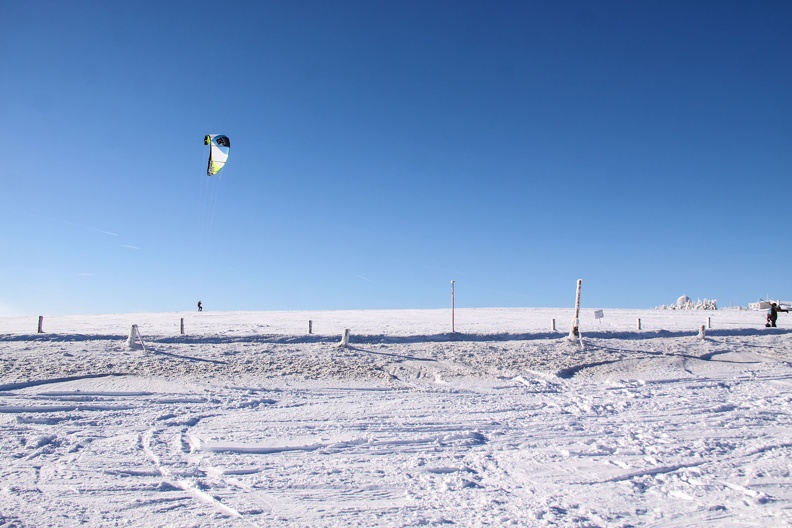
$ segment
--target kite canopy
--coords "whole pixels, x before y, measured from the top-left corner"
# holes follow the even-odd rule
[[[211,134],[205,136],[205,145],[210,145],[210,153],[208,162],[207,175],[212,176],[220,172],[226,163],[229,154],[230,146],[230,141],[227,136],[219,134]]]

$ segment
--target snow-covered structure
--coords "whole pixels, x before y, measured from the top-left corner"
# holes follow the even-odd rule
[[[662,305],[657,307],[658,309],[667,310],[717,310],[717,300],[699,299],[694,302],[687,295],[682,295],[677,300],[676,304],[670,305]]]
[[[777,305],[783,309],[790,309],[792,306],[792,302],[788,301],[782,301],[778,300],[774,301],[770,300],[760,300],[760,301],[749,304],[749,309],[763,311],[769,309],[771,302],[775,302]]]

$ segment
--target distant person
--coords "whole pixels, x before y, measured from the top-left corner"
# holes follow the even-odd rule
[[[199,300],[197,304],[198,310],[200,313],[202,310],[202,302]]]
[[[767,320],[766,327],[776,327],[776,323],[778,314],[778,312],[784,312],[788,314],[789,310],[782,309],[775,303],[771,301],[767,314]]]

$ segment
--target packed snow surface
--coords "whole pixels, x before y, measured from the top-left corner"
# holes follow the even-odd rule
[[[581,338],[568,340],[572,309],[457,309],[452,334],[450,310],[124,314],[45,317],[39,334],[37,318],[0,318],[0,526],[287,527],[540,526],[792,526],[792,315],[780,314],[778,328],[765,328],[763,313],[740,310],[706,312],[605,310],[601,320],[590,309],[581,312]],[[127,346],[131,325],[137,324],[143,348]],[[345,328],[350,330],[348,347],[338,346]]]

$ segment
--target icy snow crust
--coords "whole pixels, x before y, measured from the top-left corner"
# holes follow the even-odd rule
[[[778,329],[764,328],[763,313],[746,311],[688,312],[607,310],[602,321],[584,309],[580,325],[585,349],[566,338],[573,311],[545,309],[457,309],[454,335],[449,310],[128,314],[45,317],[43,334],[36,334],[36,318],[0,318],[0,526],[394,526],[782,526],[792,524],[792,316],[780,315]],[[138,324],[146,349],[128,350],[126,342],[131,324]],[[349,347],[337,347],[345,327],[351,329]],[[712,327],[701,340],[697,335],[709,317]],[[185,320],[186,335],[179,335],[180,318]]]

